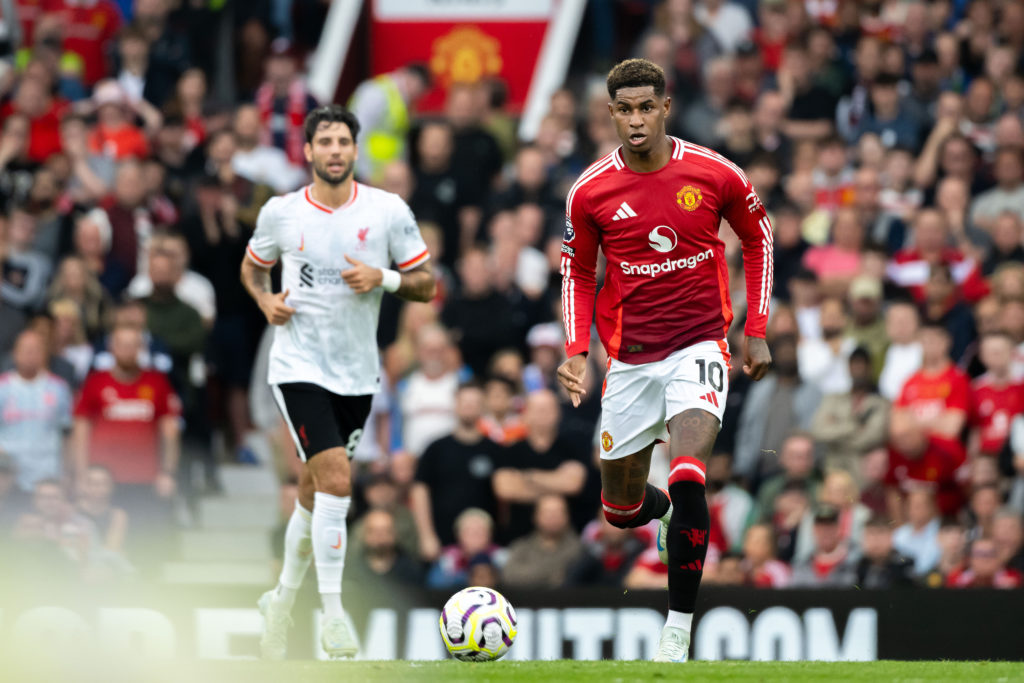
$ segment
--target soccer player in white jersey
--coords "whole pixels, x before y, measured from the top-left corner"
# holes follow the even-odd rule
[[[260,648],[265,659],[284,659],[292,604],[313,555],[324,613],[320,644],[331,658],[354,657],[357,647],[342,610],[341,587],[347,536],[346,523],[352,487],[349,460],[358,443],[375,393],[381,388],[376,333],[381,299],[385,290],[412,301],[431,301],[436,289],[426,248],[410,208],[396,195],[358,183],[353,179],[359,124],[354,115],[336,104],[315,109],[305,119],[305,154],[313,169],[313,183],[291,194],[269,200],[262,208],[241,266],[241,280],[270,323],[277,326],[270,354],[268,380],[303,462],[298,500],[286,530],[284,562],[278,585],[257,602],[266,622]],[[281,292],[272,293],[270,271],[281,260]]]

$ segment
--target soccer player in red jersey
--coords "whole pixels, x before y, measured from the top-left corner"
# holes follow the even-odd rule
[[[725,337],[733,317],[728,290],[728,272],[718,226],[724,217],[742,241],[748,305],[743,353],[744,371],[756,381],[763,376],[772,360],[764,338],[772,285],[772,231],[766,212],[749,180],[737,166],[711,150],[666,135],[665,124],[671,106],[662,69],[647,60],[629,59],[615,66],[608,75],[609,110],[623,145],[588,168],[568,192],[566,224],[561,261],[563,308],[568,360],[559,368],[558,377],[577,407],[581,399],[595,298],[597,250],[600,246],[608,263],[603,288],[597,296],[596,328],[610,358],[602,400],[601,445],[602,500],[606,518],[617,527],[636,527],[660,518],[659,555],[668,566],[669,612],[655,661],[686,661],[688,654],[692,616],[708,545],[709,515],[705,495],[705,465],[719,430],[728,390],[729,349]],[[652,447],[658,440],[670,442],[671,464],[668,493],[647,483]]]
[[[980,359],[987,372],[972,381],[970,385],[970,400],[969,423],[972,428],[971,451],[990,456],[999,456],[1009,435],[1011,422],[1017,414],[1024,412],[1024,386],[1013,381],[1011,373],[1014,350],[1013,340],[1005,332],[991,332],[982,337],[980,347]]]

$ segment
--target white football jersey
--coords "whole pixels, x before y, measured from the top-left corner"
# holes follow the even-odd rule
[[[379,359],[376,338],[382,288],[358,296],[343,280],[341,274],[350,267],[345,254],[372,267],[389,268],[394,261],[400,271],[407,271],[426,262],[430,257],[411,210],[398,195],[354,182],[352,196],[344,205],[333,210],[311,198],[311,185],[283,196],[270,199],[260,210],[255,230],[247,248],[247,257],[267,268],[282,260],[282,291],[290,290],[286,303],[296,310],[287,324],[277,327],[270,353],[268,383],[309,382],[341,395],[366,395],[380,391]]]

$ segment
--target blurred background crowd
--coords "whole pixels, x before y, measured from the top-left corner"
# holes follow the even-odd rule
[[[1024,3],[1019,0],[626,0],[589,2],[565,88],[554,93],[534,140],[520,140],[501,79],[451,85],[442,115],[419,116],[415,102],[433,86],[429,68],[414,63],[339,93],[363,123],[357,178],[403,196],[417,216],[442,286],[430,305],[385,298],[379,333],[384,384],[355,455],[358,477],[347,581],[452,588],[464,585],[665,587],[666,574],[652,545],[656,529],[616,530],[600,516],[596,427],[605,354],[592,346],[586,401],[572,410],[553,373],[564,357],[558,267],[565,191],[587,165],[619,144],[607,111],[604,73],[618,58],[644,56],[665,68],[672,102],[669,133],[718,150],[745,169],[769,211],[775,230],[775,298],[768,336],[775,367],[756,385],[735,364],[723,426],[706,474],[712,537],[705,581],[766,587],[1021,586],[1024,567],[1024,87]],[[173,534],[202,523],[200,501],[222,495],[220,473],[226,465],[275,468],[283,517],[292,509],[298,460],[265,384],[268,338],[263,317],[239,284],[238,267],[261,204],[310,181],[302,154],[301,119],[317,103],[304,82],[329,2],[314,0],[15,0],[21,43],[6,20],[7,55],[0,63],[0,532],[12,563],[98,580],[152,574],[174,554]],[[741,350],[745,297],[738,241],[724,225],[736,321],[729,339]],[[663,485],[668,464],[659,449],[651,477]]]

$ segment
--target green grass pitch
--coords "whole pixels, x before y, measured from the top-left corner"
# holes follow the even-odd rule
[[[901,662],[891,661],[847,663],[813,662],[693,662],[671,665],[646,662],[579,662],[575,661],[467,663],[454,662],[341,662],[212,662],[183,667],[177,674],[188,672],[190,681],[243,681],[254,683],[288,681],[318,683],[377,681],[383,682],[500,683],[515,681],[533,683],[622,683],[683,680],[744,682],[749,681],[869,681],[873,683],[889,681],[1024,681],[1024,663],[988,662]],[[157,680],[187,680],[174,676]]]

